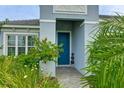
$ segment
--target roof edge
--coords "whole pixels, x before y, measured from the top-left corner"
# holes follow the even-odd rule
[[[1,28],[30,28],[39,29],[41,27],[39,26],[26,25],[12,25],[6,24],[1,26],[3,27]]]

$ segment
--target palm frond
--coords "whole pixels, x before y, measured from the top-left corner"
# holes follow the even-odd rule
[[[87,74],[91,73],[90,75],[82,77],[81,82],[82,80],[82,85],[89,85],[90,87],[103,88],[115,88],[124,87],[124,17],[119,15],[117,12],[117,17],[113,17],[109,19],[103,20],[105,21],[100,22],[98,30],[94,36],[93,38],[92,36],[93,41],[90,41],[88,47],[87,45],[88,51],[88,68],[87,66],[85,70],[89,73]]]

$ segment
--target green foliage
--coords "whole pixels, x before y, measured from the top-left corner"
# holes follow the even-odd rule
[[[34,88],[38,87],[43,88],[49,88],[47,87],[55,88],[53,87],[57,88],[61,86],[60,85],[57,80],[56,78],[47,77],[47,78],[41,74],[40,76],[39,73],[39,62],[40,60],[46,63],[46,62],[51,61],[55,61],[59,54],[62,50],[59,48],[62,47],[55,44],[53,44],[49,41],[47,41],[47,39],[40,41],[37,39],[36,38],[35,44],[35,48],[32,48],[27,55],[25,55],[23,54],[15,57],[13,56],[0,56],[0,87],[5,88],[5,87],[14,88]]]
[[[63,51],[61,47],[62,47],[62,45],[58,45],[54,44],[46,39],[46,38],[41,41],[37,38],[35,40],[35,47],[32,49],[31,50],[30,54],[35,54],[33,56],[37,58],[39,60],[45,63],[48,62],[52,61],[56,62],[56,60],[59,56],[59,54]]]
[[[22,54],[16,57],[16,62],[18,62],[24,65],[25,66],[27,66],[31,68],[35,66],[35,67],[39,67],[39,61],[34,55],[34,53],[32,53],[27,55],[23,54]]]
[[[5,87],[12,88],[40,88],[41,86],[41,88],[45,87],[43,88],[48,87],[60,87],[60,86],[57,80],[55,79],[52,80],[50,77],[46,78],[42,75],[39,76],[39,71],[38,67],[37,67],[34,65],[33,64],[31,68],[31,66],[27,64],[28,65],[24,65],[23,62],[19,61],[16,60],[20,58],[15,58],[11,56],[12,57],[8,56],[1,56],[0,59],[0,87],[3,88],[7,88]],[[21,56],[20,59],[22,59]]]
[[[99,88],[123,88],[124,86],[124,17],[123,17],[119,15],[116,17],[115,17],[105,20],[99,24],[99,28],[97,32],[93,38],[94,40],[89,43],[88,48],[88,56],[89,54],[88,61],[88,65],[85,69],[86,72],[87,70],[87,74],[83,77],[81,78],[82,82],[82,85],[89,85],[90,87]]]
[[[53,77],[45,77],[41,79],[40,83],[40,87],[47,88],[57,88],[61,87],[60,84],[59,84],[57,79]]]
[[[59,56],[59,53],[62,51],[61,46],[61,45],[59,46],[55,44],[53,44],[49,41],[46,40],[48,39],[45,39],[41,41],[38,39],[36,39],[35,42],[35,47],[31,49],[27,55],[22,54],[18,56],[14,57],[15,56],[0,56],[0,87],[5,88],[5,87],[14,88],[46,88],[50,87],[52,88],[56,88],[60,87],[60,85],[57,80],[56,78],[46,77],[41,74],[40,76],[39,74],[39,62],[40,60],[46,63],[46,62],[53,61],[55,62],[56,58],[60,57]]]
[[[22,87],[34,87],[36,84],[36,82],[32,82],[36,80],[37,80],[38,76],[36,72],[37,72],[36,69],[31,71],[31,69],[27,67],[23,67],[25,66],[20,63],[16,62],[16,59],[13,57],[4,57],[0,59],[3,59],[1,60],[0,61],[0,70],[1,68],[0,73],[0,82],[1,80],[0,85],[2,87],[11,87],[15,88],[19,87],[17,88]]]

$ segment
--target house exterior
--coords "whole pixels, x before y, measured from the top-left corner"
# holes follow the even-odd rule
[[[57,63],[51,63],[49,67],[50,69],[47,71],[53,76],[57,75],[56,74],[56,67],[61,67],[65,66],[67,67],[72,66],[78,70],[79,72],[83,74],[85,72],[82,70],[80,70],[86,66],[87,59],[86,48],[86,44],[87,46],[89,39],[90,41],[90,33],[93,29],[94,26],[98,24],[99,18],[99,10],[97,5],[41,5],[40,8],[40,40],[46,38],[52,42],[58,44],[64,44],[63,49],[64,49],[64,53],[61,54],[57,61],[59,62]]]
[[[40,10],[40,19],[32,20],[23,20],[9,21],[5,24],[0,27],[0,55],[15,55],[15,56],[20,54],[23,53],[27,54],[29,49],[34,46],[33,38],[37,35],[38,36],[40,40],[46,38],[53,43],[58,44],[63,44],[63,49],[64,51],[57,60],[57,63],[52,62],[48,62],[48,68],[49,66],[48,73],[52,76],[56,76],[56,67],[72,67],[76,68],[79,72],[83,74],[85,72],[82,70],[80,70],[86,66],[87,58],[87,52],[86,48],[89,40],[91,40],[91,36],[94,34],[89,34],[98,23],[99,21],[99,9],[97,5],[41,5],[39,6]],[[105,16],[101,16],[102,19]],[[106,18],[108,18],[107,15]]]
[[[14,21],[7,21],[5,25],[4,23],[1,28],[0,26],[0,55],[12,55],[16,56],[22,53],[27,54],[29,49],[32,47],[34,47],[33,40],[34,36],[39,35],[39,20],[18,20]]]

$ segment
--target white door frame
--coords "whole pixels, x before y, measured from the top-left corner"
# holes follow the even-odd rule
[[[70,48],[68,49],[70,49],[70,53],[69,64],[67,65],[58,65],[58,62],[57,62],[56,66],[59,67],[68,67],[72,66],[71,63],[71,59],[72,47],[72,32],[71,31],[63,30],[59,30],[58,32],[57,30],[56,38],[56,42],[58,45],[58,33],[69,33],[70,44]],[[58,59],[56,60],[58,61]]]

